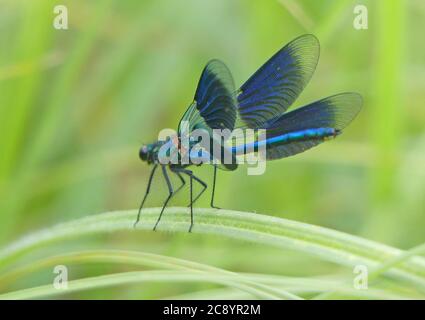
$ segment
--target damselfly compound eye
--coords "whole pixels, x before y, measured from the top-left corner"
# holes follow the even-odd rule
[[[146,161],[147,159],[148,153],[148,149],[146,145],[145,145],[141,147],[139,151],[139,156],[142,161]]]

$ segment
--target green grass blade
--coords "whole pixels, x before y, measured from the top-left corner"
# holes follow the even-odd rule
[[[264,215],[226,210],[202,209],[196,209],[193,233],[212,234],[241,240],[245,240],[298,251],[314,255],[323,259],[347,266],[362,264],[372,267],[376,266],[384,261],[402,254],[401,250],[340,232],[312,225]],[[84,235],[127,230],[133,230],[132,226],[136,216],[136,211],[132,210],[99,214],[59,225],[27,236],[0,251],[0,266],[6,266],[25,253],[37,248],[66,239],[80,237]],[[413,257],[388,271],[387,274],[401,279],[414,281],[418,285],[425,286],[425,259],[418,257]],[[189,217],[189,212],[187,208],[168,208],[158,230],[187,232]],[[160,208],[151,208],[143,211],[138,229],[151,230],[158,216]]]
[[[425,243],[424,243],[409,250],[397,256],[386,261],[374,269],[369,273],[369,281],[374,279],[383,274],[392,268],[397,266],[408,260],[412,257],[419,255],[421,255],[425,253]]]
[[[236,283],[233,276],[201,273],[194,273],[190,271],[135,271],[133,272],[126,272],[74,280],[68,282],[68,288],[64,291],[57,290],[51,285],[47,285],[26,289],[16,291],[0,295],[0,300],[7,299],[34,299],[55,296],[61,293],[70,293],[85,290],[108,287],[118,285],[146,282],[208,282],[236,288],[251,293],[253,289],[242,283]],[[276,299],[275,295],[263,294],[263,299]],[[296,295],[288,295],[288,298],[297,299]]]
[[[103,263],[101,264],[111,263],[149,267],[177,271],[188,271],[205,273],[210,274],[220,274],[234,277],[234,282],[239,283],[243,283],[246,292],[258,298],[269,299],[302,299],[282,289],[277,289],[249,279],[249,277],[240,275],[229,271],[190,261],[176,258],[148,253],[127,251],[111,250],[97,250],[95,251],[89,251],[70,253],[62,255],[54,256],[38,261],[33,262],[29,265],[20,268],[16,268],[9,272],[5,273],[0,276],[0,287],[3,287],[29,274],[44,268],[61,264],[70,265],[88,263]]]

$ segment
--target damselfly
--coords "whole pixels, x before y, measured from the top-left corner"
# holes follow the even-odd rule
[[[203,70],[193,101],[181,119],[176,137],[165,141],[158,141],[141,147],[139,154],[140,159],[154,166],[149,177],[147,189],[140,206],[135,226],[139,222],[141,211],[149,194],[155,171],[160,167],[169,192],[153,229],[155,230],[169,201],[186,183],[185,176],[190,179],[190,232],[193,226],[193,205],[207,189],[207,184],[194,174],[188,167],[195,164],[199,165],[198,153],[191,153],[182,145],[183,131],[182,124],[185,123],[189,135],[195,129],[201,129],[211,133],[216,129],[226,129],[231,131],[237,128],[266,130],[266,138],[263,142],[266,151],[265,160],[273,160],[291,156],[300,153],[340,134],[345,127],[355,118],[362,106],[362,98],[359,94],[351,92],[334,95],[315,102],[286,113],[287,109],[292,105],[310,80],[318,62],[320,46],[316,36],[308,34],[299,37],[289,43],[280,50],[246,81],[239,90],[235,90],[232,75],[224,63],[218,60],[211,60]],[[214,165],[212,194],[210,204],[214,209],[214,198],[217,172],[217,168],[233,171],[238,167],[237,161],[225,162],[211,154]],[[175,163],[164,164],[159,160],[161,147],[167,142],[173,144],[177,151],[179,160]],[[238,150],[246,150],[246,145],[227,147],[220,141],[221,150],[234,160]],[[175,174],[182,184],[175,190],[170,180],[169,173]],[[193,185],[195,181],[201,185],[202,190],[193,198]],[[188,163],[180,160],[190,154]],[[189,140],[189,149],[197,142]],[[212,137],[211,144],[217,144]],[[253,143],[259,145],[258,141]]]

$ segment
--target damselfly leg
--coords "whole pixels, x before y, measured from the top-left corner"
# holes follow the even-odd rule
[[[212,195],[210,205],[211,207],[217,209],[221,209],[218,207],[214,206],[214,200],[215,190],[216,180],[217,170],[217,166],[214,166],[213,184],[212,191]]]
[[[163,165],[161,166],[163,175],[166,181],[169,192],[169,194],[166,200],[165,201],[158,218],[153,229],[153,231],[155,231],[161,218],[164,211],[169,201],[172,197],[174,193],[174,191],[169,177],[165,165]]]
[[[181,185],[174,193],[174,195],[176,194],[185,186],[186,182],[180,173],[175,171],[171,171],[173,172],[178,176],[182,184]]]
[[[143,199],[139,208],[137,218],[133,226],[135,229],[140,219],[141,211],[143,207],[149,193],[153,178],[155,172],[158,166],[159,165],[154,165],[149,178],[147,188]]]
[[[191,215],[191,222],[189,230],[190,233],[191,231],[194,223],[192,222],[194,221],[193,214],[193,205],[198,198],[204,193],[207,188],[207,184],[203,181],[194,175],[192,171],[190,170],[180,168],[178,169],[173,169],[173,171],[177,173],[178,172],[183,173],[190,177],[190,204],[189,204]],[[194,198],[193,197],[193,180],[194,180],[201,184],[203,188],[199,194]]]

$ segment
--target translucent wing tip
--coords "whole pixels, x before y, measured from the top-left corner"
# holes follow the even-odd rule
[[[319,61],[320,53],[320,43],[318,39],[315,35],[311,34],[304,34],[289,42],[286,46],[281,49],[282,52],[286,51],[292,56],[294,65],[297,65],[297,70],[302,76],[302,80],[299,94],[308,83],[312,77],[317,66]]]
[[[302,43],[310,45],[314,47],[320,47],[320,43],[317,37],[313,34],[304,34],[299,36],[290,42],[289,44],[294,43]]]
[[[353,92],[346,92],[344,93],[338,94],[325,99],[333,107],[335,119],[335,128],[338,130],[342,130],[347,126],[353,121],[360,111],[363,105],[363,97],[359,93]]]
[[[320,51],[320,43],[318,39],[315,35],[311,34],[305,34],[296,38],[290,42],[284,47],[291,48],[291,50],[295,55],[298,58],[304,62],[308,61],[310,65],[308,66],[313,73],[319,61]],[[306,56],[310,56],[310,59],[306,59]]]

